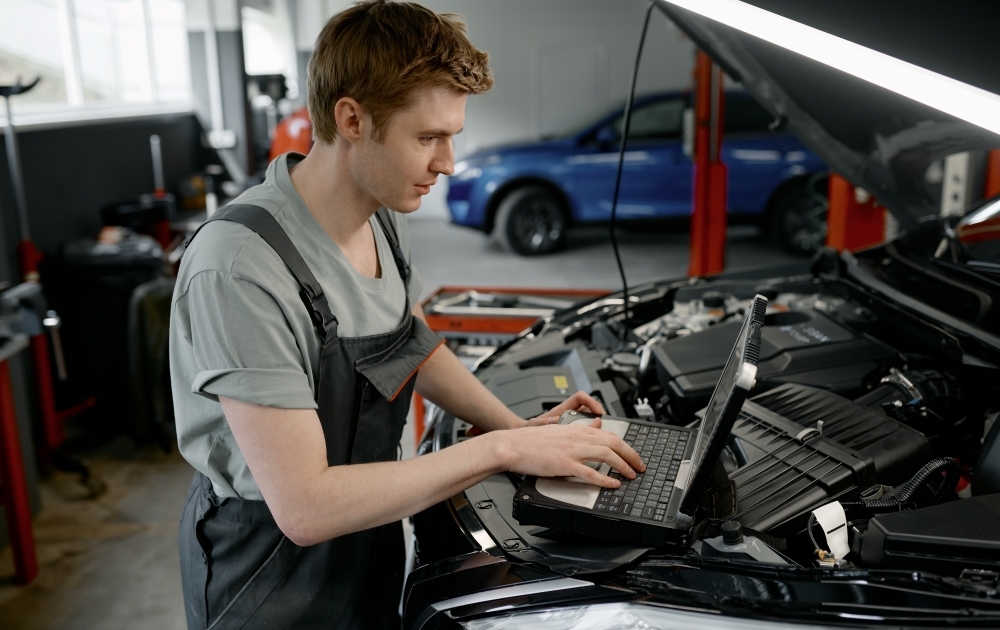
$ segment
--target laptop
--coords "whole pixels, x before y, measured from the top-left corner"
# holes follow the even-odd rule
[[[622,482],[619,489],[605,489],[575,477],[552,478],[526,477],[514,496],[513,515],[523,525],[535,525],[606,538],[643,546],[686,545],[702,493],[708,488],[713,468],[725,445],[739,413],[755,380],[767,299],[758,294],[752,301],[720,379],[710,399],[700,426],[688,428],[620,417],[602,416],[602,429],[616,434],[637,451],[648,468],[631,481],[605,464],[589,463],[593,468]],[[573,411],[562,414],[560,424],[590,423],[595,416]]]

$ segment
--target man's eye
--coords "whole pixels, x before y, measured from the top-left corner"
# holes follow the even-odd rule
[[[422,137],[421,136],[420,141],[425,144],[429,144],[438,138],[435,136],[429,136],[427,137]]]

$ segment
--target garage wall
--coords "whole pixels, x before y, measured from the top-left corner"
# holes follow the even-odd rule
[[[646,4],[641,0],[424,0],[420,3],[438,12],[456,12],[466,17],[471,40],[479,47],[489,52],[496,83],[492,91],[469,100],[465,130],[455,143],[458,157],[491,145],[536,138],[543,134],[572,129],[624,102],[633,65]],[[661,13],[653,12],[637,88],[640,94],[689,86],[695,48]],[[296,7],[296,39],[299,50],[308,53],[325,19],[353,3],[346,0],[298,0]],[[439,183],[426,199],[417,217],[445,216],[445,186]]]

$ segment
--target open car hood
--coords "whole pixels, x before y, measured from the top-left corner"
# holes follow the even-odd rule
[[[655,5],[733,78],[738,81],[789,130],[828,164],[833,171],[872,194],[896,217],[903,229],[914,229],[921,218],[940,213],[937,201],[927,188],[925,174],[931,162],[961,151],[1000,147],[1000,136],[965,121],[813,60],[661,0]],[[914,11],[898,24],[902,30],[936,18],[935,13]],[[944,48],[947,42],[922,39],[918,45]],[[987,64],[986,57],[979,57],[977,65]],[[993,85],[979,86],[995,92]],[[945,75],[942,68],[933,69]]]

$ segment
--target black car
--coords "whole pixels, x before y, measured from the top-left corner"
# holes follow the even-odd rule
[[[1000,146],[1000,138],[956,119],[670,6],[670,17],[835,171],[877,196],[900,222],[901,234],[893,241],[853,254],[824,250],[809,263],[648,284],[629,291],[629,309],[619,292],[541,320],[478,365],[476,375],[520,416],[536,416],[565,398],[552,386],[554,374],[599,398],[612,415],[636,418],[641,410],[663,425],[696,426],[728,355],[751,298],[758,293],[770,298],[751,404],[788,419],[786,436],[766,435],[746,419],[738,419],[696,516],[696,540],[687,547],[641,547],[519,522],[511,511],[519,476],[499,474],[413,517],[417,565],[406,581],[403,628],[593,628],[918,627],[1000,627],[1000,299],[1000,197],[980,201],[962,217],[942,218],[923,174],[932,163],[955,152]],[[834,499],[845,506],[850,553],[832,559],[809,514]],[[441,449],[467,438],[468,424],[439,410],[434,413],[419,453]],[[738,532],[733,521],[755,533],[756,548],[733,551]],[[786,440],[789,449],[776,455],[774,441]],[[814,451],[802,451],[810,432]],[[748,470],[758,482],[747,491]]]

